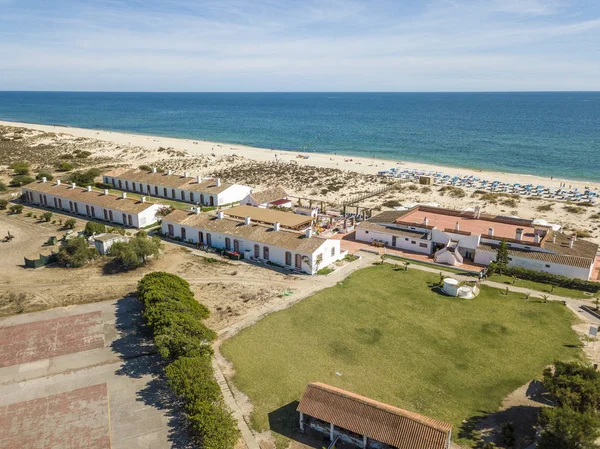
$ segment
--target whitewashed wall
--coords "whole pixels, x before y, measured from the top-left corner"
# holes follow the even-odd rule
[[[356,240],[370,243],[375,240],[383,242],[390,248],[396,248],[426,254],[431,254],[433,251],[433,242],[429,240],[418,239],[399,235],[395,235],[391,233],[386,233],[384,230],[380,231],[362,229],[357,227],[355,236]],[[396,239],[395,245],[392,244],[394,235]],[[420,245],[427,245],[424,247]]]

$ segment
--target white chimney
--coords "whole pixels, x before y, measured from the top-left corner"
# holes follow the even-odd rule
[[[216,178],[216,186],[219,187],[221,186],[221,178]]]
[[[157,173],[157,168],[156,167],[152,167],[152,173]]]
[[[488,230],[488,236],[493,237],[494,235],[494,228],[491,228],[491,226]]]
[[[201,210],[201,207],[197,206],[199,207],[196,207],[194,208],[195,212],[195,214],[200,214]]]
[[[184,173],[183,177],[186,178],[188,177],[188,172],[184,172]]]
[[[58,179],[57,178],[56,185],[61,185],[61,181],[62,180]]]
[[[307,229],[306,228],[305,235],[307,238],[311,238],[312,237],[312,233],[313,233],[312,227],[311,227]]]
[[[428,219],[426,216],[423,221],[424,226],[428,226]]]
[[[122,192],[122,198],[125,199],[127,198],[127,194],[126,192]]]
[[[172,175],[173,171],[172,173],[172,170],[169,169],[167,172],[167,175]]]
[[[523,228],[517,228],[516,231],[516,240],[522,240],[523,236]]]
[[[92,191],[92,187],[91,186],[87,186],[87,191],[90,192]]]
[[[144,203],[146,202],[146,197],[144,196],[141,197],[141,202]]]
[[[251,223],[251,218],[249,217],[245,217],[245,225],[250,225]]]
[[[458,221],[457,221],[455,225],[455,230],[458,231],[460,230],[460,225]]]
[[[556,243],[556,234],[553,234],[552,243]]]
[[[534,236],[534,242],[535,244],[539,244],[540,242],[540,235],[536,233]]]
[[[75,189],[76,187],[76,183],[71,183],[71,188]]]
[[[572,235],[570,239],[569,246],[571,248],[573,248],[575,241],[576,238],[575,235]]]
[[[280,229],[280,224],[279,222],[275,222],[273,228],[274,231],[279,231]]]
[[[479,206],[476,206],[474,210],[474,218],[479,219],[481,214],[481,210]]]
[[[197,176],[196,179],[197,183],[200,184],[202,180],[201,176]]]
[[[222,219],[224,218],[224,214],[223,211],[218,211],[217,214],[218,219]]]
[[[104,189],[104,195],[108,195],[109,194],[109,190],[108,189]]]
[[[42,182],[45,183],[47,182],[47,178],[46,177],[42,177]]]

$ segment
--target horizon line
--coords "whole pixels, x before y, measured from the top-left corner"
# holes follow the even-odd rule
[[[600,90],[506,90],[474,91],[446,91],[442,90],[420,91],[324,91],[158,91],[145,91],[91,90],[0,90],[0,93],[111,93],[144,94],[148,93],[159,94],[477,94],[516,93],[600,93]]]

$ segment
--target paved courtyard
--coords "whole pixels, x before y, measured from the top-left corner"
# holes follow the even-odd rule
[[[8,317],[0,320],[0,447],[4,449],[47,449],[76,448],[87,449],[184,448],[191,447],[184,428],[184,421],[174,399],[161,376],[163,363],[155,353],[148,334],[142,323],[139,304],[134,299],[127,298],[116,301],[54,309],[42,312]]]

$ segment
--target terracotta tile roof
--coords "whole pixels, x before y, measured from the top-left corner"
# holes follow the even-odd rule
[[[275,187],[258,192],[253,192],[250,196],[258,205],[272,202],[289,197],[285,190],[281,187]]]
[[[45,182],[39,181],[24,186],[23,188],[33,191],[50,194],[63,198],[87,203],[96,206],[108,208],[119,211],[137,214],[156,204],[148,202],[144,203],[136,199],[123,197],[111,194],[106,195],[102,192],[95,190],[89,192],[85,189],[79,187],[73,188],[69,185],[64,184],[58,185],[53,182]]]
[[[234,184],[222,182],[220,186],[216,186],[216,179],[205,179],[198,183],[196,177],[185,177],[175,174],[169,175],[165,173],[156,173],[135,169],[130,169],[118,168],[103,174],[103,176],[113,177],[140,183],[151,184],[182,189],[189,191],[194,191],[213,194],[220,193]]]
[[[322,383],[310,383],[307,388],[301,400],[297,410],[307,415],[335,425],[339,427],[393,446],[404,449],[445,449],[452,429],[450,424],[430,418],[389,405]]]
[[[260,222],[268,224],[272,224],[279,222],[281,226],[292,228],[297,228],[301,226],[309,224],[312,220],[312,217],[291,212],[287,212],[271,209],[262,208],[246,205],[240,205],[224,210],[225,214],[233,218],[244,219],[245,217],[249,217],[254,221]]]
[[[512,248],[508,247],[508,252],[509,256],[525,258],[549,263],[553,263],[581,268],[589,269],[594,263],[594,259],[560,254],[526,250],[522,249]],[[497,245],[494,246],[485,244],[481,244],[476,248],[478,249],[491,252],[496,252],[498,247]]]
[[[357,229],[370,230],[391,234],[396,235],[418,239],[427,239],[428,234],[420,231],[416,231],[396,228],[387,226],[384,224],[373,223],[369,221],[365,221],[357,224]]]
[[[544,240],[542,247],[550,251],[561,254],[594,259],[597,253],[599,246],[592,242],[578,238],[574,243],[573,248],[570,248],[570,240],[571,236],[565,233],[553,232]],[[554,236],[556,237],[556,241],[552,242]]]
[[[207,213],[196,214],[196,213],[179,210],[175,210],[165,217],[162,222],[180,224],[211,232],[216,232],[228,235],[234,238],[238,237],[257,242],[284,248],[299,252],[305,254],[311,254],[318,250],[325,242],[325,239],[315,236],[308,238],[302,233],[280,228],[280,231],[274,231],[272,227],[254,223],[254,224],[247,225],[242,221],[226,217],[222,219],[218,219],[215,215]]]

